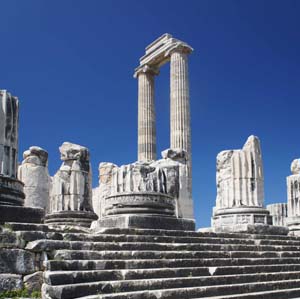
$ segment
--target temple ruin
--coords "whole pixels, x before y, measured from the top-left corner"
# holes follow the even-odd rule
[[[59,149],[61,165],[55,174],[51,177],[48,170],[48,152],[39,146],[32,146],[23,153],[23,161],[18,166],[18,133],[19,99],[5,90],[0,91],[0,298],[85,299],[134,299],[249,298],[263,299],[270,298],[300,298],[300,254],[299,250],[300,212],[299,196],[300,192],[300,159],[295,159],[291,165],[292,175],[287,177],[287,203],[276,203],[264,207],[264,180],[262,151],[259,138],[251,135],[241,149],[223,151],[218,154],[216,166],[216,205],[213,210],[211,227],[196,231],[193,207],[190,108],[188,71],[188,56],[193,50],[188,44],[177,39],[168,34],[164,34],[146,47],[146,52],[135,71],[135,76],[138,80],[138,159],[129,164],[119,166],[112,162],[100,162],[99,167],[99,185],[92,190],[91,161],[89,149],[85,146],[65,141]],[[161,66],[170,61],[170,146],[157,157],[154,82]]]

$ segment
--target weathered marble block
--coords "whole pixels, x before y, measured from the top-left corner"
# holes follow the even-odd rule
[[[289,227],[291,234],[300,235],[300,159],[296,159],[292,161],[291,165],[291,169],[292,175],[288,176],[287,179],[287,189],[288,207],[288,211],[287,226]]]
[[[52,183],[52,189],[50,199],[50,212],[46,217],[46,223],[63,224],[90,226],[91,222],[97,219],[97,215],[94,213],[92,205],[91,169],[89,154],[89,150],[85,147],[67,142],[64,142],[59,149],[61,154],[61,159],[63,162],[60,168],[53,178]]]
[[[30,207],[37,207],[45,209],[48,209],[49,203],[49,194],[50,190],[51,180],[48,170],[48,154],[45,150],[37,146],[33,146],[23,153],[24,160],[18,169],[18,177],[24,184],[25,201],[24,205]]]
[[[274,203],[276,204],[271,204],[266,206],[267,210],[269,211],[272,218],[272,222],[274,226],[286,226],[287,212],[287,203]]]
[[[270,228],[272,224],[272,220],[268,210],[264,208],[264,183],[262,157],[259,139],[255,136],[250,136],[241,150],[229,150],[220,152],[217,157],[217,173],[216,177],[217,185],[217,191],[216,206],[213,211],[212,226],[215,231],[220,231],[245,232],[249,231],[254,232],[257,228],[257,233],[276,233],[276,229]],[[279,234],[287,234],[287,230],[283,228],[277,230]]]

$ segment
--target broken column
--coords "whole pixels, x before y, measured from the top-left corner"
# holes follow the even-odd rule
[[[291,169],[292,175],[288,176],[287,179],[287,187],[288,207],[288,211],[287,226],[289,227],[290,233],[296,235],[300,235],[300,159],[296,159],[292,161],[291,165]]]
[[[91,168],[89,156],[89,150],[85,147],[75,144],[67,142],[64,142],[59,149],[61,154],[61,159],[63,162],[60,168],[53,178],[52,183],[52,187],[50,199],[49,213],[46,217],[46,223],[52,224],[71,225],[75,225],[89,227],[92,221],[98,218],[93,210],[92,203]]]
[[[0,90],[0,216],[0,222],[12,221],[15,222],[41,222],[45,213],[42,209],[32,208],[27,208],[23,207],[25,195],[24,192],[24,185],[21,181],[17,179],[17,167],[18,145],[19,104],[18,98],[13,96],[5,90]]]
[[[249,232],[260,233],[258,232],[287,234],[286,228],[272,227],[272,220],[268,210],[264,208],[264,182],[262,158],[259,138],[251,135],[241,150],[229,150],[220,152],[217,157],[217,173],[216,177],[217,183],[217,191],[216,206],[213,211],[212,226],[215,231]]]
[[[49,195],[51,180],[48,170],[48,153],[43,149],[37,146],[33,146],[26,150],[23,154],[23,160],[22,164],[18,167],[18,177],[24,184],[25,201],[24,205],[28,207],[37,207],[42,208],[46,210],[49,204]]]

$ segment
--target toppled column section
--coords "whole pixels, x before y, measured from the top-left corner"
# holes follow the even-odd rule
[[[296,159],[292,161],[291,165],[291,169],[292,175],[288,176],[287,179],[287,189],[288,207],[288,211],[287,226],[288,226],[291,233],[292,234],[296,235],[300,235],[300,159]]]
[[[42,208],[47,210],[49,203],[49,194],[50,190],[51,180],[48,170],[48,153],[43,149],[37,146],[33,146],[26,150],[23,154],[23,160],[22,164],[18,167],[18,178],[24,183],[25,203],[24,205],[28,207],[37,207]]]
[[[262,157],[259,138],[255,136],[250,136],[241,150],[229,150],[220,152],[217,157],[217,173],[216,177],[217,185],[217,191],[216,206],[213,211],[212,226],[215,231],[241,231],[258,233],[283,234],[287,234],[287,229],[283,227],[281,228],[272,226],[272,220],[268,210],[264,208],[264,183]]]
[[[89,227],[92,221],[97,219],[97,217],[93,210],[92,203],[91,170],[89,151],[87,148],[79,145],[67,142],[64,142],[59,149],[61,154],[61,159],[63,162],[60,168],[53,178],[51,195],[50,200],[50,213],[46,217],[46,223],[70,225],[79,225]]]
[[[287,214],[287,203],[274,203],[276,204],[271,204],[266,206],[267,210],[269,211],[272,218],[272,222],[274,226],[286,226]]]

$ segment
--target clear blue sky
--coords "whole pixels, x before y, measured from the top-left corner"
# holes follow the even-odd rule
[[[300,156],[299,120],[300,104],[300,37],[300,1],[256,1],[192,0],[188,1],[104,0],[70,0],[58,1],[26,0],[1,0],[0,36],[1,40],[0,89],[7,89],[20,98],[20,160],[22,152],[32,145],[38,145],[49,151],[49,168],[52,176],[60,165],[58,147],[66,140],[87,146],[91,152],[94,177],[93,186],[97,185],[97,168],[100,161],[111,161],[120,165],[136,161],[137,125],[137,81],[131,76],[146,45],[162,34],[167,32],[187,42],[195,49],[190,58],[190,81],[192,116],[193,174],[195,210],[198,227],[209,226],[211,210],[215,202],[215,158],[218,152],[225,149],[240,148],[251,133],[261,137],[265,174],[265,203],[286,202],[286,187],[285,178],[290,172],[289,168],[292,159]],[[169,147],[169,79],[168,66],[164,66],[157,80],[156,91],[158,146],[159,151]]]

